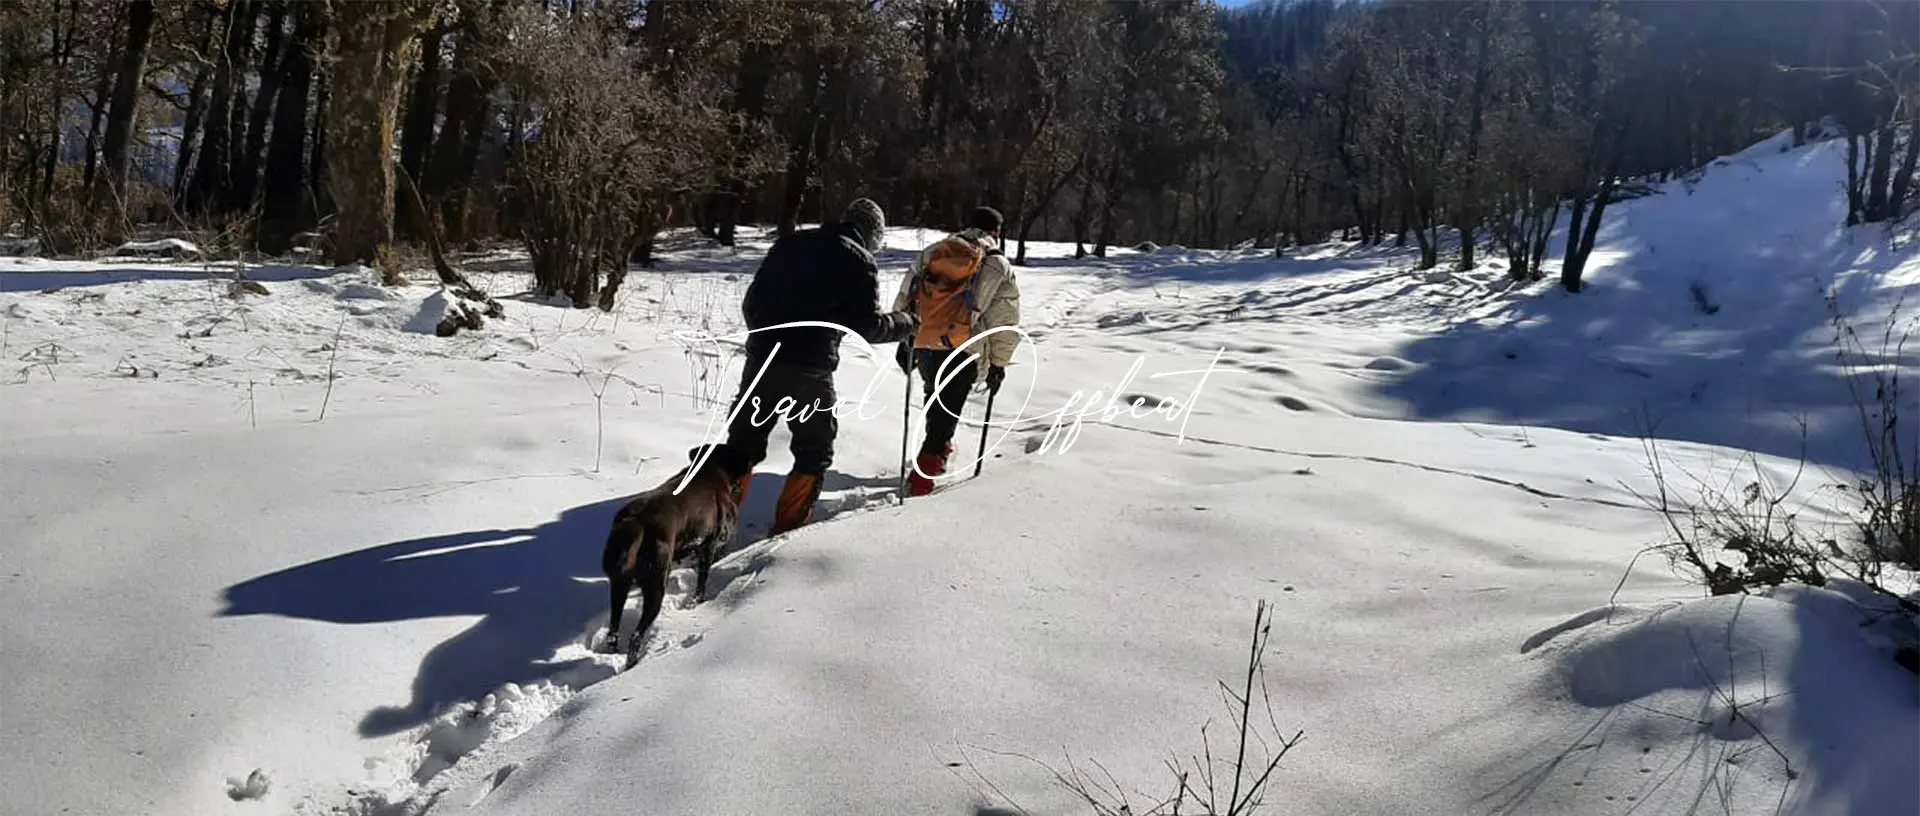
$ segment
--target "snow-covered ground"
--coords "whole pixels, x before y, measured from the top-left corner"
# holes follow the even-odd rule
[[[638,667],[587,650],[606,622],[597,551],[618,503],[670,476],[718,422],[740,374],[736,343],[703,340],[740,331],[737,303],[766,239],[732,250],[673,243],[656,270],[636,271],[612,314],[534,302],[513,256],[469,259],[474,278],[507,306],[484,330],[436,338],[437,286],[382,289],[365,269],[249,268],[269,294],[234,294],[227,266],[127,258],[82,263],[0,258],[0,671],[0,789],[9,813],[150,814],[1082,813],[1046,766],[1109,775],[1139,803],[1172,791],[1166,762],[1229,744],[1219,682],[1240,682],[1256,602],[1274,603],[1267,681],[1279,730],[1305,734],[1272,778],[1273,812],[1437,813],[1910,813],[1920,810],[1920,709],[1915,682],[1860,625],[1877,602],[1850,584],[1710,600],[1642,549],[1662,540],[1662,523],[1633,494],[1651,489],[1638,421],[1652,415],[1667,463],[1706,476],[1742,466],[1746,448],[1780,485],[1793,478],[1806,416],[1809,498],[1856,458],[1851,398],[1832,360],[1820,286],[1837,283],[1871,335],[1920,276],[1920,254],[1871,229],[1838,230],[1839,144],[1788,151],[1769,141],[1710,169],[1703,180],[1610,209],[1585,294],[1506,286],[1497,262],[1456,274],[1414,273],[1407,254],[1327,244],[1277,260],[1256,252],[1161,251],[1078,261],[1054,244],[1020,274],[1028,343],[998,400],[982,477],[898,506],[901,374],[847,344],[839,450],[813,526],[765,537],[786,463],[782,431],[753,485],[740,538],[716,570],[717,598],[688,611],[669,603]],[[888,298],[912,251],[939,234],[898,228],[883,259]],[[1718,310],[1695,308],[1694,282]]]

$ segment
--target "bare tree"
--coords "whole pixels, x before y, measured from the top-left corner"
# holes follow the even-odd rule
[[[511,179],[520,214],[522,236],[531,254],[537,291],[544,296],[567,295],[575,306],[610,308],[630,257],[660,229],[671,193],[713,172],[708,156],[727,141],[727,130],[707,87],[665,85],[655,65],[624,46],[625,35],[607,19],[591,14],[559,18],[523,12],[510,15],[514,43],[507,56],[509,89],[534,111],[537,136],[528,142]]]

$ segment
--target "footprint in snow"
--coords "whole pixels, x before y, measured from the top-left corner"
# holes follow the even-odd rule
[[[1123,396],[1120,401],[1126,408],[1133,409],[1138,404],[1138,408],[1150,410],[1158,409],[1167,403],[1162,398],[1151,394],[1136,393]]]
[[[1388,356],[1381,356],[1371,360],[1364,365],[1365,369],[1375,371],[1392,372],[1406,371],[1415,367],[1413,363],[1404,359]]]

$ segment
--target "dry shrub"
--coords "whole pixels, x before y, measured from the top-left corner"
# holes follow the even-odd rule
[[[165,222],[172,212],[171,200],[165,190],[144,181],[130,181],[120,206],[111,201],[93,201],[93,195],[107,195],[104,185],[96,179],[97,190],[90,191],[85,182],[83,166],[76,164],[61,164],[56,168],[53,186],[34,218],[46,253],[57,256],[76,256],[111,249],[130,239],[134,224]],[[12,220],[8,209],[18,203],[0,201],[0,232],[6,232]]]
[[[1874,349],[1863,340],[1829,291],[1826,302],[1835,332],[1834,352],[1856,405],[1867,466],[1836,488],[1851,497],[1839,530],[1818,529],[1802,521],[1798,512],[1801,471],[1786,486],[1775,485],[1751,453],[1743,458],[1754,476],[1745,482],[1728,481],[1717,486],[1696,477],[1693,490],[1676,492],[1648,431],[1642,436],[1658,493],[1642,499],[1668,522],[1670,540],[1655,548],[1713,595],[1746,593],[1792,583],[1817,587],[1844,578],[1872,590],[1920,625],[1920,599],[1891,567],[1920,571],[1920,430],[1911,425],[1920,412],[1901,382],[1909,333],[1901,302],[1892,307]],[[1920,642],[1896,643],[1893,659],[1920,675]]]
[[[1847,381],[1855,404],[1870,469],[1853,485],[1859,506],[1856,521],[1861,551],[1874,563],[1888,562],[1920,571],[1920,431],[1912,424],[1920,409],[1902,382],[1902,368],[1909,364],[1906,347],[1912,332],[1901,327],[1908,322],[1901,300],[1894,305],[1875,348],[1870,350],[1839,307],[1836,295],[1829,293],[1826,300],[1835,335],[1836,358],[1847,374]]]
[[[590,12],[563,18],[524,8],[508,16],[515,33],[506,49],[507,86],[532,111],[524,148],[508,177],[523,238],[531,257],[536,291],[543,296],[565,293],[580,309],[598,303],[608,309],[630,256],[650,241],[665,219],[668,202],[676,189],[704,182],[712,173],[711,153],[726,139],[726,121],[713,103],[715,94],[696,74],[669,81],[645,54],[627,44],[615,21]],[[609,275],[608,292],[601,292],[601,275]]]
[[[115,232],[106,220],[97,217],[90,211],[80,166],[64,164],[56,167],[52,187],[33,220],[40,226],[39,233],[43,249],[49,256],[71,256],[104,248],[114,243]]]
[[[139,178],[130,178],[122,192],[125,196],[124,209],[128,221],[132,224],[151,224],[165,221],[173,211],[173,202],[169,190]]]
[[[1799,521],[1799,486],[1804,464],[1785,487],[1776,485],[1751,453],[1742,458],[1752,477],[1741,483],[1739,471],[1720,484],[1687,472],[1694,485],[1677,490],[1649,432],[1641,438],[1657,490],[1654,496],[1640,496],[1649,508],[1659,512],[1668,525],[1669,541],[1657,548],[1686,578],[1705,587],[1711,595],[1737,594],[1788,583],[1824,586],[1832,575],[1867,573],[1869,559],[1850,559],[1835,539],[1810,533]]]

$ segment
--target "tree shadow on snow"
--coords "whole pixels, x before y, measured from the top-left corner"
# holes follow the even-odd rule
[[[479,698],[507,683],[528,684],[590,667],[591,658],[554,662],[554,652],[603,626],[608,596],[599,560],[614,515],[631,494],[569,509],[543,524],[515,529],[485,529],[418,538],[371,547],[253,578],[226,588],[220,617],[271,615],[346,624],[373,624],[453,616],[481,616],[477,622],[424,654],[407,705],[375,708],[358,725],[362,737],[387,736],[427,722],[448,705]],[[760,473],[752,485],[735,540],[717,554],[720,558],[765,536],[784,478],[779,474]],[[829,471],[815,519],[876,499],[868,491],[893,485],[893,480],[851,476]],[[715,570],[708,591],[713,596],[756,564]],[[637,619],[630,615],[625,625],[629,632]],[[628,603],[638,604],[637,590]]]
[[[1566,720],[1538,732],[1538,740],[1515,753],[1526,758],[1511,776],[1479,798],[1490,814],[1543,813],[1542,795],[1565,798],[1565,782],[1584,778],[1596,768],[1638,767],[1640,775],[1630,786],[1602,791],[1641,807],[1670,809],[1690,803],[1694,811],[1732,812],[1735,794],[1795,812],[1812,803],[1848,802],[1854,812],[1920,813],[1920,789],[1912,784],[1911,769],[1920,763],[1920,701],[1913,692],[1914,677],[1862,630],[1900,625],[1892,605],[1856,588],[1845,592],[1810,591],[1782,612],[1778,601],[1739,595],[1697,600],[1631,623],[1574,653],[1564,671],[1564,700],[1592,709],[1592,721]],[[1734,607],[1723,621],[1710,613],[1683,624],[1661,623],[1716,604]]]
[[[175,266],[150,266],[150,262],[102,263],[83,271],[56,269],[44,270],[14,268],[0,273],[0,293],[31,292],[53,289],[102,286],[135,281],[225,281],[234,274],[235,265],[230,262],[212,262],[184,261]],[[332,268],[280,265],[276,266],[246,266],[244,272],[246,279],[268,283],[327,278],[336,274]]]
[[[1633,437],[1642,435],[1758,451],[1820,465],[1855,467],[1863,464],[1862,432],[1845,373],[1834,365],[1833,331],[1823,289],[1836,283],[1838,302],[1846,312],[1886,298],[1874,291],[1904,255],[1885,251],[1885,240],[1856,229],[1783,258],[1759,245],[1747,256],[1714,257],[1710,262],[1658,255],[1651,245],[1637,245],[1599,265],[1582,294],[1569,294],[1548,280],[1505,302],[1500,309],[1408,344],[1393,353],[1415,365],[1399,376],[1379,381],[1373,391],[1396,400],[1417,419],[1524,423],[1578,432]],[[1861,340],[1869,354],[1878,352],[1878,337],[1863,329]],[[1676,257],[1685,249],[1666,247]],[[1804,446],[1800,424],[1807,420]]]

